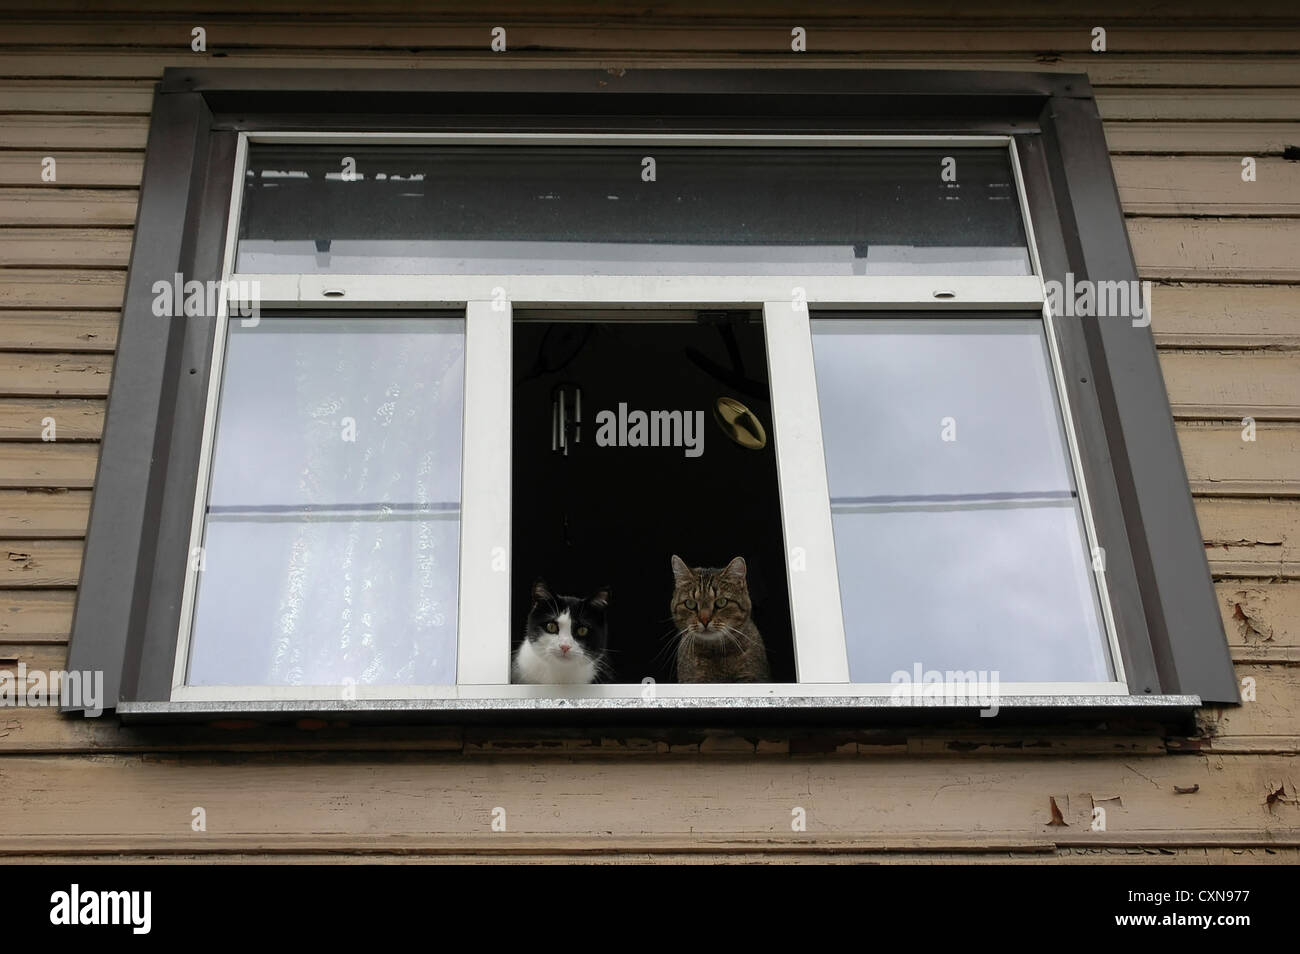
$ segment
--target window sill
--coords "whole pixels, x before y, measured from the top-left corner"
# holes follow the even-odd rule
[[[308,717],[337,716],[352,722],[383,721],[491,722],[547,719],[590,722],[730,722],[740,718],[758,722],[823,723],[906,721],[949,721],[971,719],[982,725],[995,725],[994,719],[1019,722],[1075,720],[1094,722],[1110,718],[1182,721],[1203,704],[1197,695],[1038,695],[1000,696],[996,716],[980,717],[981,705],[966,699],[898,700],[889,696],[705,696],[689,698],[513,698],[473,699],[435,698],[408,699],[121,702],[116,711],[125,723],[193,721],[240,718],[279,722]]]

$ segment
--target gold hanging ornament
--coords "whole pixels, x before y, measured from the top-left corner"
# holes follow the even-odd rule
[[[738,400],[727,397],[721,397],[716,400],[714,407],[714,417],[716,422],[726,436],[739,446],[753,450],[760,450],[767,446],[767,437],[765,429],[757,416]]]

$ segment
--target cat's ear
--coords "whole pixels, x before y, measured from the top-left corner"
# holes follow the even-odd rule
[[[543,580],[539,578],[532,584],[532,599],[534,604],[555,602],[553,595]]]
[[[592,606],[603,610],[608,607],[610,598],[610,587],[601,587],[595,593],[587,602]]]
[[[671,558],[671,564],[676,584],[681,585],[688,583],[695,577],[690,569],[680,557],[675,554]]]
[[[747,566],[743,557],[737,556],[728,564],[724,571],[723,575],[732,581],[737,584],[744,584],[747,573]]]

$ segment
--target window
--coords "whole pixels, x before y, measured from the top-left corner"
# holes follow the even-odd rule
[[[1117,672],[1107,643],[1101,575],[1093,572],[1092,550],[1062,421],[1043,319],[972,316],[961,318],[815,318],[811,327],[851,678],[876,683],[925,659],[937,660],[936,670],[997,671],[1009,683],[1114,682]]]
[[[346,680],[392,685],[444,684],[455,680],[464,352],[464,318],[347,315],[263,318],[254,328],[229,321],[200,550],[193,563],[196,594],[185,664],[187,685],[347,685]]]
[[[682,145],[687,137],[640,137],[636,144],[535,135],[501,143],[484,136],[443,136],[428,144],[371,146],[354,139],[319,140],[313,145],[255,141],[249,146],[236,265],[239,273],[674,276],[759,275],[1027,275],[1032,273],[1006,149],[949,139],[942,148],[919,140],[904,149],[871,137],[836,141],[811,137],[694,137],[711,145]],[[940,179],[945,164],[961,171],[960,182]]]
[[[177,402],[151,436],[169,465],[138,494],[137,582],[126,597],[105,592],[113,573],[93,558],[115,531],[98,501],[125,490],[127,438],[110,443],[94,516],[74,652],[120,660],[119,710],[126,715],[393,708],[469,713],[509,709],[810,708],[840,711],[933,699],[930,674],[991,674],[1001,705],[1189,706],[1200,688],[1222,695],[1221,637],[1170,632],[1169,586],[1209,589],[1186,553],[1155,571],[1154,540],[1139,519],[1152,491],[1115,400],[1123,381],[1159,386],[1148,370],[1123,369],[1101,330],[1053,315],[1045,283],[1092,241],[1052,163],[1080,158],[1063,147],[1044,148],[1043,92],[1033,85],[1018,111],[1037,103],[1029,134],[951,118],[944,132],[845,131],[871,122],[827,120],[828,130],[741,132],[705,98],[682,109],[681,130],[618,130],[619,114],[573,91],[554,108],[584,107],[614,123],[603,131],[531,132],[487,109],[476,129],[333,129],[317,115],[310,122],[230,120],[228,94],[187,90],[194,123],[213,130],[188,171],[196,191],[181,255],[221,281],[220,308],[173,323],[145,376],[157,399],[173,388]],[[673,663],[672,554],[712,567],[741,555],[772,675],[759,683],[677,683]],[[538,576],[575,595],[611,588],[609,673],[593,686],[515,685],[509,668]],[[80,622],[96,600],[129,630],[93,643]],[[146,168],[146,193],[186,201],[156,168]],[[143,211],[131,282],[150,277]],[[119,366],[150,357],[125,330]],[[1182,475],[1166,445],[1160,477]],[[183,573],[159,558],[183,552]]]

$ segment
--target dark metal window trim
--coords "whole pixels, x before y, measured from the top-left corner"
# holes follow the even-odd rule
[[[246,130],[501,130],[661,132],[974,133],[1014,135],[1021,153],[1045,279],[1137,280],[1095,100],[1086,76],[1005,72],[639,69],[620,76],[601,70],[390,71],[167,69],[156,92],[116,360],[72,635],[69,668],[103,670],[107,709],[157,716],[203,706],[169,703],[213,330],[212,318],[159,319],[152,314],[153,282],[179,274],[202,281],[219,279],[237,133]],[[1058,334],[1099,536],[1106,542],[1106,568],[1131,696],[1056,700],[1049,708],[1072,707],[1088,716],[1149,701],[1151,712],[1240,700],[1150,329],[1122,319],[1057,319]],[[721,700],[717,713],[745,708]],[[288,703],[278,711],[312,709]],[[1024,713],[1040,711],[1027,699]]]

